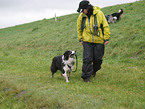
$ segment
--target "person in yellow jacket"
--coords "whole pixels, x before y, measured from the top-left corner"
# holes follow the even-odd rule
[[[81,43],[83,46],[83,60],[82,73],[81,78],[83,78],[84,82],[90,82],[90,78],[91,76],[95,77],[97,71],[101,69],[101,66],[103,59],[102,60],[104,53],[105,45],[109,43],[110,33],[110,31],[109,26],[105,17],[103,13],[100,9],[100,8],[96,6],[92,6],[89,1],[85,0],[84,0],[79,3],[79,7],[77,11],[77,12],[81,13],[80,14],[77,21],[77,25],[78,39]]]

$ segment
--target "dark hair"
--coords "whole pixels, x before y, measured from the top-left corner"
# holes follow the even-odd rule
[[[87,7],[88,11],[87,15],[89,18],[92,14],[93,16],[93,6],[91,4]]]

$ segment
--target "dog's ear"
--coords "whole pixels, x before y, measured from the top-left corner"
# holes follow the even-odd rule
[[[64,56],[64,60],[68,60],[69,58],[70,53],[71,55],[71,51],[67,51],[63,54]]]

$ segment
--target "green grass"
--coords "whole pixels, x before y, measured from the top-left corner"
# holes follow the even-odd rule
[[[144,67],[145,59],[145,31],[145,13],[145,1],[141,1],[133,3],[112,6],[101,9],[105,14],[109,14],[118,11],[121,7],[125,12],[122,19],[118,22],[114,24],[110,24],[111,34],[111,38],[109,44],[106,46],[104,60],[102,65],[102,69],[98,72],[95,78],[91,78],[91,83],[84,83],[81,78],[82,56],[83,49],[77,38],[77,31],[76,26],[77,18],[79,14],[75,14],[59,17],[57,23],[54,19],[44,19],[40,21],[30,23],[7,28],[3,29],[0,29],[0,109],[44,109],[61,109],[107,109],[145,109],[145,71]],[[55,74],[53,79],[49,78],[51,77],[50,67],[52,59],[54,56],[63,54],[67,49],[75,50],[77,51],[78,59],[79,63],[77,72],[73,73],[69,83],[66,83],[64,79],[60,75],[59,71]]]

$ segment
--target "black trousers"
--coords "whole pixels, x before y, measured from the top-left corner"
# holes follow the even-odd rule
[[[103,60],[102,57],[103,59],[105,47],[104,44],[97,44],[93,43],[83,42],[83,50],[84,48],[83,53],[83,61],[82,72],[82,76],[81,76],[83,79],[90,78],[90,77],[92,73],[96,73],[97,71],[101,69],[101,65]]]

